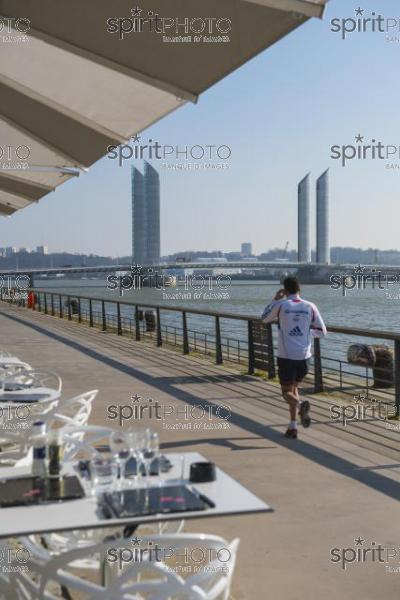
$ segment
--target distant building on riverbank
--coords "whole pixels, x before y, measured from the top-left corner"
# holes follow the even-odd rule
[[[244,257],[251,257],[252,255],[252,243],[248,242],[246,242],[241,244],[241,256]]]
[[[299,182],[298,187],[298,262],[311,262],[310,224],[310,172]]]
[[[318,179],[316,183],[316,251],[311,251],[310,220],[311,205],[310,200],[310,172],[303,178],[298,185],[298,262],[307,263],[311,262],[312,260],[322,264],[330,264],[330,229],[329,206],[329,168]]]
[[[160,260],[160,189],[159,174],[149,163],[145,161],[144,166],[144,175],[136,167],[132,166],[132,262],[139,265],[152,265],[159,264]]]
[[[317,200],[316,211],[316,263],[330,264],[330,249],[329,228],[330,224],[329,215],[329,170],[326,170],[318,179],[316,185]]]

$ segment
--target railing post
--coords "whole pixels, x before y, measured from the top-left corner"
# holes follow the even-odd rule
[[[189,354],[190,350],[189,345],[188,333],[187,324],[187,318],[186,313],[184,310],[182,313],[183,333],[183,353],[185,354]]]
[[[44,293],[44,312],[47,316],[48,312],[47,299],[47,295],[48,294]]]
[[[106,331],[107,327],[106,321],[105,302],[104,300],[101,301],[102,315],[102,331]]]
[[[120,304],[121,303],[117,302],[117,333],[118,335],[122,335],[122,330],[121,317],[121,313]]]
[[[93,314],[92,303],[92,299],[89,299],[89,326],[92,327],[93,327]]]
[[[269,322],[266,327],[267,339],[267,344],[268,366],[268,379],[273,379],[276,377],[276,373],[274,357],[273,341],[273,337],[272,326]]]
[[[253,323],[250,319],[248,322],[248,373],[249,375],[253,375],[255,370],[255,357],[254,348],[253,327]]]
[[[54,318],[55,315],[54,298],[54,295],[55,294],[51,293],[51,313]]]
[[[68,316],[68,320],[72,320],[72,314],[71,301],[70,296],[67,296],[67,302]]]
[[[395,379],[395,399],[396,417],[399,418],[400,416],[400,340],[396,339],[394,342],[394,348],[395,352],[394,361],[394,365],[395,371],[394,375]]]
[[[215,325],[216,347],[216,364],[218,365],[223,363],[222,349],[221,338],[220,319],[219,316],[215,316]]]
[[[81,323],[82,321],[81,305],[81,301],[79,297],[78,300],[78,322]]]
[[[161,325],[160,310],[158,307],[156,310],[156,317],[157,321],[156,325],[157,329],[157,346],[160,347],[162,346],[162,338]]]
[[[62,297],[63,296],[59,295],[59,317],[62,318],[63,318],[63,312]]]
[[[324,387],[323,385],[322,364],[321,357],[320,338],[314,338],[314,393],[318,393],[323,392]]]
[[[38,301],[38,311],[41,312],[41,295],[39,291],[37,295]]]
[[[136,304],[135,309],[135,339],[136,341],[140,341],[141,337],[140,327],[139,312],[139,308]]]

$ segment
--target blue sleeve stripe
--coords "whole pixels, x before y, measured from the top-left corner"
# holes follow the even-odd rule
[[[269,304],[264,310],[262,314],[261,319],[263,319],[269,315],[272,311],[273,307],[274,309],[274,304]]]

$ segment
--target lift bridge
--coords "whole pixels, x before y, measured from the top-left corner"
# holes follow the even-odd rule
[[[0,278],[9,282],[23,276],[25,280],[29,276],[29,284],[32,288],[36,277],[42,278],[44,276],[50,278],[74,276],[79,275],[122,273],[132,273],[143,276],[182,269],[202,271],[225,272],[231,269],[242,269],[246,271],[263,270],[273,270],[281,275],[290,274],[296,274],[303,283],[327,283],[332,274],[338,274],[342,276],[365,277],[378,277],[380,273],[397,279],[400,275],[400,265],[364,265],[347,263],[337,264],[310,263],[293,261],[238,261],[168,262],[148,266],[123,264],[65,267],[61,268],[13,269],[0,271]]]

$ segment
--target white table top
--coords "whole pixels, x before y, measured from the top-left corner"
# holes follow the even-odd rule
[[[40,411],[44,406],[49,407],[47,406],[60,398],[61,392],[53,388],[43,387],[32,387],[27,389],[0,392],[0,424],[2,415],[7,414],[9,410],[14,411],[19,407],[33,405],[33,411]]]
[[[0,508],[0,538],[13,537],[25,535],[76,529],[89,529],[103,527],[123,526],[161,521],[171,521],[185,519],[193,519],[240,515],[252,513],[273,512],[272,508],[223,471],[217,467],[217,480],[211,483],[195,484],[185,481],[189,486],[193,486],[215,503],[216,507],[201,511],[184,512],[169,514],[162,514],[122,519],[104,519],[98,508],[96,498],[88,497],[82,499],[36,506]],[[168,472],[161,474],[166,483],[177,484],[180,471],[180,462],[178,454],[166,454],[174,467]],[[0,479],[29,475],[29,468],[25,467],[0,468]],[[185,461],[185,477],[188,477],[190,463],[207,460],[198,453],[184,453]]]

